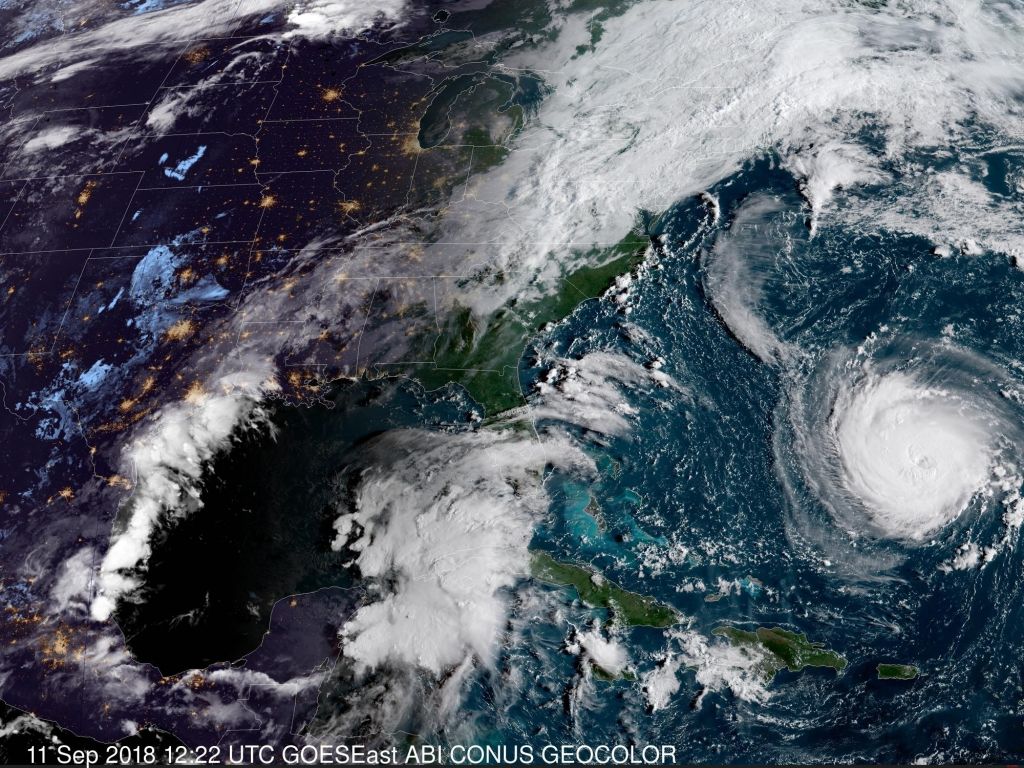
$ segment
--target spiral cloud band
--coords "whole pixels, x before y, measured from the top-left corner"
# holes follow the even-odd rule
[[[867,375],[858,387],[840,389],[829,428],[841,467],[842,486],[861,501],[874,526],[884,534],[899,538],[922,539],[957,517],[988,479],[992,458],[992,446],[984,414],[952,391],[931,388],[903,373],[891,373],[885,376]]]

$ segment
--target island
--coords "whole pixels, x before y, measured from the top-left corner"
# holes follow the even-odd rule
[[[590,665],[591,672],[594,679],[603,682],[615,682],[620,681],[631,682],[635,682],[637,679],[636,673],[630,669],[626,669],[620,672],[610,672],[591,660]]]
[[[881,680],[913,680],[918,676],[919,672],[917,666],[895,663],[879,663],[877,666],[877,677]]]
[[[680,617],[675,609],[652,598],[625,590],[593,570],[586,567],[560,562],[544,552],[533,552],[531,560],[531,574],[534,578],[554,585],[574,587],[581,601],[588,606],[608,609],[618,620],[629,626],[648,626],[662,628],[676,624]]]
[[[754,648],[765,653],[762,669],[766,680],[770,681],[783,668],[796,673],[807,667],[827,667],[841,673],[849,663],[844,657],[832,650],[825,648],[823,644],[809,641],[806,636],[777,627],[770,628],[760,627],[751,632],[728,626],[722,626],[713,630],[712,634],[727,638],[734,646]]]

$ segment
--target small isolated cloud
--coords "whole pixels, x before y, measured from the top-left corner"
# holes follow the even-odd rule
[[[315,0],[297,6],[287,15],[287,21],[292,28],[284,35],[288,37],[322,38],[337,34],[353,34],[369,28],[378,23],[394,23],[400,20],[406,4],[404,0],[377,0],[377,2],[364,2],[360,0]]]
[[[81,129],[71,126],[56,126],[45,130],[37,134],[28,140],[23,147],[23,151],[31,153],[49,149],[53,149],[62,146],[82,134]]]

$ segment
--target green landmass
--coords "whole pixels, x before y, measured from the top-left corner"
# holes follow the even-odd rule
[[[594,519],[599,531],[606,531],[606,524],[601,506],[595,497],[590,496],[588,503],[584,510],[584,512]]]
[[[605,608],[626,625],[638,626],[667,627],[679,622],[679,614],[671,607],[658,602],[652,598],[625,590],[589,568],[560,562],[543,552],[533,552],[531,560],[531,575],[536,579],[557,585],[574,587],[581,601],[591,607]]]
[[[577,46],[575,57],[595,51],[597,43],[602,39],[605,30],[603,23],[610,19],[624,14],[631,6],[635,4],[635,0],[574,0],[568,8],[569,12],[592,12],[588,22],[590,29],[591,37],[589,45],[583,45]]]
[[[908,665],[895,663],[880,663],[877,667],[877,673],[878,679],[907,680],[913,680],[918,676],[919,672],[918,668],[912,665]]]
[[[728,638],[734,646],[756,647],[766,652],[762,670],[767,681],[774,678],[775,674],[783,668],[797,673],[807,667],[828,667],[840,672],[848,665],[847,660],[836,652],[826,648],[822,644],[809,641],[806,636],[777,627],[773,628],[759,627],[752,632],[726,626],[715,628],[711,634]]]
[[[590,664],[593,677],[597,680],[604,682],[629,681],[635,681],[637,678],[636,673],[631,670],[627,669],[619,673],[613,673],[592,662]]]
[[[525,401],[519,385],[518,372],[519,359],[530,338],[547,324],[564,320],[582,301],[600,296],[620,274],[627,273],[640,262],[649,243],[648,236],[632,233],[606,251],[602,265],[581,267],[561,278],[543,298],[523,303],[512,300],[483,322],[473,316],[469,308],[461,308],[453,313],[433,345],[434,366],[419,366],[409,373],[430,390],[451,382],[460,383],[490,416],[523,405]],[[596,261],[601,254],[596,252],[588,255],[590,261]]]
[[[463,133],[462,144],[471,148],[472,168],[472,173],[479,173],[501,163],[511,151],[499,140],[495,140],[485,128],[470,128]],[[512,134],[516,133],[523,120],[523,109],[517,105],[510,108],[509,113],[513,122]]]

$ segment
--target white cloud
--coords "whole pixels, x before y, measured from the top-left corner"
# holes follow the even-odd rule
[[[42,150],[57,148],[78,137],[83,133],[82,129],[71,126],[56,126],[40,132],[28,140],[23,147],[23,151],[33,153]]]
[[[729,689],[738,699],[759,704],[769,699],[765,671],[766,653],[756,644],[734,645],[724,638],[708,638],[695,630],[672,630],[669,649],[661,663],[643,676],[643,687],[649,705],[654,711],[667,707],[681,686],[679,674],[683,668],[693,670],[697,683],[705,692]]]
[[[378,0],[374,3],[368,3],[357,0],[315,0],[299,4],[289,12],[287,19],[292,28],[286,33],[285,37],[323,38],[335,34],[352,34],[371,27],[378,22],[393,23],[399,20],[406,5],[405,0]]]
[[[115,54],[137,52],[141,55],[166,54],[160,46],[175,47],[190,39],[223,35],[231,32],[244,17],[291,8],[291,28],[285,32],[291,37],[316,38],[340,33],[355,34],[381,20],[394,21],[400,17],[405,5],[401,0],[378,0],[372,3],[361,0],[338,0],[311,3],[301,8],[277,0],[202,0],[144,14],[120,18],[93,29],[64,35],[37,44],[0,59],[0,80],[28,73],[45,77],[50,66],[60,66],[49,78],[63,80],[90,64],[99,64]]]
[[[64,67],[57,70],[50,78],[50,83],[58,83],[71,78],[81,72],[98,63],[98,59],[92,59],[86,58]]]
[[[455,434],[409,431],[388,432],[365,450],[368,464],[354,493],[354,510],[338,518],[336,548],[345,543],[356,553],[355,562],[364,578],[378,581],[378,599],[363,606],[343,628],[344,655],[364,671],[391,662],[417,666],[438,675],[473,656],[488,664],[507,614],[502,592],[527,574],[529,544],[534,526],[548,506],[543,484],[546,466],[588,471],[593,467],[583,453],[564,438],[549,436],[539,442],[531,435],[513,430]]]
[[[976,255],[986,249],[1008,255],[1017,260],[1024,258],[1024,230],[1016,223],[1024,219],[1024,202],[994,196],[982,182],[971,175],[967,167],[961,165],[955,168],[936,172],[919,166],[907,167],[905,178],[888,194],[864,196],[857,199],[856,204],[841,213],[842,220],[854,225],[864,222],[872,222],[876,228],[918,235],[928,239],[943,252],[960,251],[968,255]]]
[[[603,637],[598,625],[587,631],[578,631],[569,647],[569,651],[584,655],[585,659],[610,675],[620,675],[629,667],[629,656],[625,647],[615,639]]]
[[[551,367],[535,386],[538,396],[531,403],[530,412],[535,419],[556,419],[607,434],[622,434],[629,430],[629,418],[635,411],[623,394],[622,387],[634,389],[659,387],[679,389],[675,381],[655,366],[644,368],[621,354],[606,352],[592,352],[579,359],[557,359],[551,362]]]
[[[168,91],[160,101],[153,105],[146,118],[146,125],[149,130],[157,134],[169,132],[178,118],[187,107],[188,102],[194,99],[196,95],[194,91],[203,89],[184,89],[180,91]]]
[[[465,203],[453,204],[453,214],[471,209],[472,216],[453,215],[441,241],[495,244],[465,247],[466,261],[484,258],[507,280],[476,296],[475,309],[484,316],[538,275],[548,285],[566,266],[574,242],[581,258],[590,242],[615,243],[629,231],[638,207],[659,210],[668,202],[698,193],[733,173],[764,147],[778,147],[794,172],[803,175],[816,222],[825,213],[833,188],[882,178],[886,163],[896,162],[922,147],[945,147],[965,136],[963,125],[980,120],[1009,141],[1024,137],[1017,98],[1024,86],[1024,10],[1002,4],[924,0],[870,9],[852,3],[718,0],[681,4],[667,0],[638,2],[621,16],[607,20],[594,52],[578,54],[577,45],[589,45],[590,31],[583,16],[569,16],[557,40],[505,60],[510,69],[539,71],[553,88],[503,164],[469,182]],[[995,247],[1019,240],[1018,217],[988,218],[985,245]],[[962,226],[972,220],[972,207],[944,212]],[[883,146],[867,151],[867,132],[883,136]]]
[[[101,692],[108,701],[116,701],[124,705],[134,702],[141,703],[152,690],[153,680],[151,669],[137,663],[127,652],[120,637],[111,634],[96,637],[75,653],[75,660],[95,691]]]
[[[766,264],[771,262],[785,242],[788,223],[780,214],[785,210],[782,200],[764,195],[756,195],[746,200],[736,212],[728,231],[720,233],[707,260],[705,285],[710,299],[723,322],[749,351],[764,361],[787,361],[795,351],[777,336],[757,311],[762,292]]]
[[[841,485],[860,500],[871,523],[880,534],[922,542],[963,513],[973,498],[985,489],[992,471],[995,440],[991,434],[996,423],[994,411],[968,397],[935,386],[934,377],[926,380],[899,372],[878,376],[868,368],[866,376],[854,387],[838,386],[828,421],[829,438],[840,461],[838,468]],[[835,472],[831,465],[824,472]]]
[[[789,169],[799,178],[803,179],[801,189],[811,208],[810,227],[812,236],[816,232],[820,215],[831,201],[835,190],[863,184],[881,183],[886,179],[886,175],[874,167],[878,163],[864,148],[853,144],[836,141],[831,141],[823,145],[796,151],[787,158]]]
[[[683,661],[680,657],[668,653],[655,668],[643,675],[643,689],[649,705],[652,711],[657,711],[663,709],[669,705],[673,696],[677,693],[681,686],[678,673]]]
[[[95,553],[91,547],[85,547],[74,554],[63,563],[56,583],[51,591],[51,598],[57,612],[62,613],[68,610],[72,603],[83,606],[87,605],[93,577],[93,569]]]
[[[128,471],[135,479],[135,490],[126,504],[128,515],[123,528],[116,531],[100,568],[99,591],[91,606],[92,616],[98,620],[107,620],[116,606],[116,600],[138,587],[137,569],[144,568],[151,551],[151,538],[159,525],[188,514],[201,507],[199,481],[210,460],[229,445],[239,430],[266,426],[267,412],[259,405],[262,394],[277,387],[266,375],[238,374],[222,377],[216,382],[217,391],[202,394],[193,402],[177,402],[164,407],[124,451]]]

